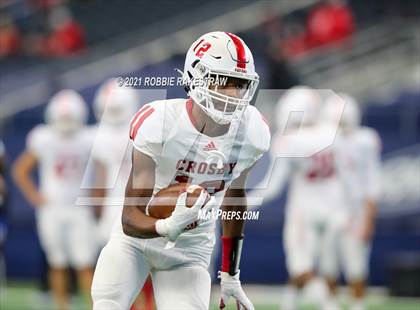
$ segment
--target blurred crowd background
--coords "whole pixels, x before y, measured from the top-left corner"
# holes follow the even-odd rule
[[[13,185],[8,168],[24,148],[25,137],[31,128],[43,121],[43,111],[49,98],[60,89],[69,88],[79,92],[92,109],[93,96],[99,85],[110,77],[178,76],[173,68],[183,68],[184,56],[188,47],[200,34],[215,30],[229,31],[241,36],[253,52],[261,82],[260,88],[274,91],[261,92],[256,104],[273,124],[273,108],[280,90],[299,85],[348,93],[356,98],[363,112],[362,123],[378,131],[383,143],[382,191],[370,263],[369,285],[388,287],[394,294],[420,296],[420,54],[419,35],[420,1],[350,0],[255,1],[247,0],[219,1],[181,1],[79,0],[1,0],[0,5],[0,136],[5,145],[3,174],[8,192],[0,204],[0,238],[8,279],[39,279],[45,272],[45,259],[37,238],[33,210]],[[242,256],[243,282],[280,285],[287,279],[281,235],[284,216],[284,195],[279,195],[275,201],[264,205],[260,220],[248,223],[246,244]],[[186,96],[181,86],[167,88],[167,98]],[[265,170],[264,159],[258,170]],[[92,112],[88,122],[95,122]]]

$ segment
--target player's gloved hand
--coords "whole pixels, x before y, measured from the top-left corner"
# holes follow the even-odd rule
[[[203,190],[192,207],[190,208],[186,207],[187,192],[181,193],[178,198],[176,204],[175,208],[170,217],[156,221],[155,226],[156,231],[159,235],[167,237],[171,241],[175,241],[182,232],[187,229],[188,226],[198,221],[199,211],[206,212],[208,208],[212,208],[212,199],[209,200],[209,196],[208,192]]]
[[[219,307],[221,309],[225,308],[226,304],[227,304],[230,297],[232,297],[235,299],[238,310],[255,310],[255,309],[252,303],[246,295],[241,286],[241,283],[239,279],[239,272],[233,276],[226,272],[219,272],[219,278],[221,278],[221,297]]]

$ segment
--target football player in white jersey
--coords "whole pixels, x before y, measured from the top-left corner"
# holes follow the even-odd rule
[[[98,225],[98,238],[100,249],[104,246],[108,240],[115,220],[120,214],[120,210],[123,204],[125,193],[125,185],[130,175],[132,146],[128,135],[130,120],[138,108],[139,97],[136,90],[127,87],[119,87],[115,79],[110,79],[101,85],[96,94],[93,102],[95,114],[98,123],[95,127],[95,140],[92,152],[92,157],[96,163],[103,164],[95,170],[99,175],[94,179],[104,181],[100,197],[104,197],[103,206],[101,212]],[[101,189],[100,184],[96,184],[99,190]]]
[[[150,271],[152,278],[157,309],[208,309],[210,294],[210,276],[207,270],[215,240],[214,230],[216,218],[210,217],[200,221],[196,228],[185,230],[188,225],[198,220],[200,207],[206,210],[222,206],[226,210],[234,210],[241,214],[246,209],[245,182],[248,171],[269,147],[270,133],[267,125],[256,108],[250,104],[259,80],[250,50],[240,38],[233,34],[224,32],[212,32],[202,36],[192,44],[187,53],[183,76],[190,99],[176,99],[156,101],[146,105],[139,110],[131,122],[130,137],[134,146],[131,173],[126,189],[126,197],[122,213],[122,220],[118,221],[108,243],[102,251],[96,268],[92,289],[94,309],[126,309],[130,306]],[[239,278],[239,265],[243,236],[243,219],[223,220],[221,287],[220,308],[224,308],[231,296],[236,301],[239,308],[251,310],[255,308],[242,290]],[[147,215],[146,205],[157,191],[177,182],[198,184],[207,189],[200,196],[192,208],[185,208],[186,193],[180,194],[174,211],[170,217],[158,220]],[[205,204],[208,193],[212,196],[210,202]],[[225,83],[216,83],[223,78]]]
[[[339,163],[339,159],[342,155],[337,143],[337,126],[323,126],[318,124],[318,114],[321,102],[321,94],[307,87],[299,86],[289,90],[279,100],[276,110],[276,120],[278,131],[274,136],[270,152],[271,162],[270,167],[264,179],[256,186],[256,190],[263,190],[264,202],[270,201],[281,193],[288,180],[289,182],[284,229],[284,243],[286,258],[286,265],[290,279],[286,292],[282,300],[282,309],[297,309],[300,300],[298,297],[303,287],[311,282],[328,261],[325,257],[329,258],[335,255],[334,246],[337,234],[345,222],[339,209],[345,207],[341,204],[346,186],[342,181],[342,170]],[[325,286],[316,301],[325,309],[327,300],[327,289]],[[258,196],[257,192],[253,191],[249,196]]]
[[[139,101],[138,90],[126,87],[120,87],[115,79],[109,79],[100,86],[95,96],[93,104],[96,119],[98,123],[94,126],[95,138],[94,146],[92,150],[92,158],[95,163],[95,183],[94,196],[99,200],[103,199],[102,203],[96,205],[96,210],[99,217],[97,229],[97,235],[100,250],[104,247],[109,239],[115,219],[119,218],[125,195],[125,187],[130,173],[131,163],[132,145],[128,134],[131,118],[137,110]],[[146,309],[154,309],[153,291],[150,279],[148,279],[143,290],[144,294],[140,294],[134,304],[134,309],[139,309],[143,307]]]
[[[337,108],[340,100],[345,102],[345,108],[340,119],[340,128],[342,140],[346,147],[346,161],[345,168],[351,178],[351,197],[345,202],[348,209],[349,220],[341,237],[338,252],[346,280],[349,284],[353,298],[350,309],[355,310],[365,310],[364,300],[365,290],[365,280],[367,276],[370,244],[374,228],[377,201],[380,193],[380,160],[381,144],[380,137],[374,129],[360,126],[361,117],[357,102],[351,97],[345,94],[339,94],[339,97],[332,97],[327,99],[322,114],[323,121],[330,122],[340,113]],[[331,286],[335,286],[339,268],[336,260],[335,264],[331,264],[326,275]]]
[[[92,135],[87,132],[84,125],[87,118],[87,106],[79,94],[72,90],[61,90],[52,97],[46,109],[46,118],[47,124],[37,126],[28,134],[26,149],[15,162],[13,169],[14,180],[26,198],[35,209],[39,239],[44,250],[50,267],[49,276],[50,284],[58,309],[68,309],[67,286],[67,267],[71,266],[76,269],[80,287],[88,296],[91,284],[96,252],[95,241],[93,237],[94,229],[93,214],[88,207],[75,205],[79,192],[92,146]],[[31,177],[32,172],[37,168],[39,169],[40,183],[38,189]]]

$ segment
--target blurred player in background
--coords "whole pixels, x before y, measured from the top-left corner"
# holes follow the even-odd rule
[[[96,136],[92,153],[92,157],[96,165],[95,169],[95,192],[94,196],[104,198],[102,203],[99,205],[97,233],[99,249],[102,249],[109,240],[115,220],[120,219],[121,209],[125,195],[125,186],[130,175],[132,147],[128,134],[129,130],[130,120],[137,110],[139,101],[138,91],[134,89],[118,85],[116,79],[110,79],[101,85],[95,96],[94,103],[95,116],[98,123],[95,127]],[[144,300],[144,309],[149,310],[154,308],[153,293],[152,285],[150,279],[146,283],[143,289],[143,296],[139,296],[134,305],[134,309],[141,309]]]
[[[68,291],[67,286],[68,280],[67,267],[71,266],[76,269],[80,288],[88,296],[97,249],[94,237],[94,225],[93,214],[88,207],[75,205],[79,192],[89,157],[93,141],[92,136],[86,129],[85,124],[87,117],[87,107],[81,96],[72,90],[62,90],[52,97],[46,109],[46,118],[47,124],[35,127],[28,135],[26,149],[15,162],[13,169],[13,175],[15,182],[26,198],[35,207],[39,239],[46,254],[50,268],[49,280],[56,304],[57,309],[68,309]],[[39,171],[40,184],[38,189],[30,175],[37,167]]]
[[[318,115],[321,103],[321,96],[314,90],[307,87],[299,86],[288,90],[279,100],[276,110],[276,114],[278,131],[273,138],[270,155],[271,159],[270,167],[265,178],[256,188],[263,189],[268,183],[268,187],[263,193],[265,202],[270,201],[281,193],[288,180],[289,184],[285,217],[284,232],[284,243],[286,258],[286,265],[290,279],[289,284],[282,302],[282,309],[291,310],[299,308],[299,295],[302,289],[314,279],[315,275],[322,271],[335,254],[335,244],[337,240],[337,235],[344,225],[343,212],[339,209],[344,207],[344,192],[346,188],[341,167],[342,151],[336,137],[337,127],[319,125],[318,120]],[[336,309],[336,304],[329,304],[325,285],[315,300],[322,309]],[[259,195],[252,192],[252,196]]]
[[[351,289],[352,298],[350,310],[362,310],[366,309],[364,302],[365,290],[365,282],[368,272],[369,255],[372,236],[374,232],[377,200],[379,195],[380,173],[380,160],[381,144],[380,137],[374,129],[360,126],[361,118],[360,112],[357,102],[351,97],[345,94],[339,94],[339,97],[332,97],[328,98],[323,109],[322,117],[325,122],[333,122],[341,112],[339,100],[345,101],[345,107],[339,123],[342,140],[346,148],[346,159],[345,168],[351,177],[351,192],[350,199],[346,201],[349,217],[348,222],[340,238],[338,253],[345,277]],[[325,275],[331,288],[334,292],[339,269],[337,261],[332,264]]]
[[[246,210],[245,183],[248,171],[269,147],[269,128],[256,108],[249,105],[257,87],[259,78],[256,72],[250,50],[240,38],[231,33],[213,32],[202,36],[190,46],[186,57],[184,73],[189,99],[176,99],[156,101],[142,107],[132,120],[130,134],[134,148],[131,174],[126,189],[126,196],[122,216],[108,243],[102,251],[96,269],[92,289],[95,310],[106,309],[128,309],[150,272],[152,277],[157,309],[208,309],[210,296],[210,276],[207,270],[215,240],[215,217],[204,218],[194,229],[186,230],[187,225],[197,222],[200,209],[218,208],[223,205],[224,210],[234,210],[241,214]],[[238,308],[250,310],[255,308],[242,290],[239,278],[239,266],[243,237],[243,219],[223,220],[223,248],[221,278],[221,295],[220,308],[224,308],[231,296],[236,300]],[[186,193],[180,194],[172,215],[165,219],[157,219],[147,215],[146,206],[152,195],[169,185],[185,182],[199,185],[208,190],[202,192],[191,209],[186,207]],[[223,77],[225,82],[217,84],[208,80]],[[166,247],[168,240],[175,242],[172,247]],[[209,194],[213,195],[209,203],[205,204]],[[137,203],[129,204],[134,199]]]
[[[0,287],[5,284],[6,278],[6,272],[4,254],[4,247],[6,239],[7,234],[6,217],[6,201],[7,191],[5,178],[6,160],[6,151],[5,146],[2,140],[0,138]]]
[[[129,177],[131,166],[131,162],[130,158],[132,150],[132,146],[128,136],[130,120],[137,110],[139,99],[136,90],[118,86],[116,80],[112,79],[105,82],[98,90],[95,96],[94,103],[95,116],[98,123],[95,127],[96,133],[94,145],[92,151],[92,157],[98,162],[102,164],[103,169],[95,179],[99,180],[104,180],[104,186],[96,186],[100,189],[103,189],[102,197],[104,197],[103,206],[99,219],[98,232],[99,245],[101,249],[106,244],[109,239],[113,225],[121,210],[125,194],[125,185]],[[95,169],[96,172],[101,169]]]

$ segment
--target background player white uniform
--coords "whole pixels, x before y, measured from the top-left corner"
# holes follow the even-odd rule
[[[73,266],[77,269],[93,265],[95,261],[96,247],[92,237],[94,226],[92,210],[85,206],[79,206],[75,205],[90,154],[93,140],[91,134],[83,128],[77,131],[74,135],[64,136],[48,125],[39,125],[30,132],[27,141],[27,149],[36,155],[39,164],[40,190],[46,200],[45,205],[37,209],[36,215],[38,231],[41,243],[46,253],[49,264],[55,267]]]
[[[76,205],[76,199],[82,194],[80,191],[87,166],[93,141],[91,131],[87,130],[85,123],[87,119],[87,107],[82,97],[74,91],[69,89],[60,91],[51,98],[46,110],[46,125],[40,125],[34,128],[28,135],[26,149],[14,163],[13,174],[16,183],[26,198],[36,210],[37,225],[40,242],[46,254],[49,265],[49,282],[56,304],[56,309],[67,309],[69,300],[67,287],[68,281],[67,267],[71,266],[77,271],[78,283],[87,298],[92,279],[92,268],[94,264],[97,252],[94,231],[93,211],[87,206]],[[39,187],[35,184],[31,174],[37,167],[39,171]]]
[[[154,193],[174,183],[190,181],[194,184],[200,184],[215,194],[216,201],[215,208],[220,206],[227,188],[244,170],[252,166],[268,148],[270,136],[268,127],[257,110],[251,106],[246,109],[241,120],[232,123],[229,132],[224,135],[212,138],[201,134],[194,126],[191,114],[192,100],[174,99],[154,102],[141,108],[132,121],[131,133],[134,148],[151,157],[156,163],[155,184]],[[112,236],[110,241],[103,250],[95,274],[92,292],[94,299],[100,299],[100,295],[122,296],[115,305],[124,308],[128,307],[142,286],[149,272],[151,271],[156,302],[158,309],[182,309],[195,305],[194,309],[207,309],[210,291],[210,277],[207,270],[215,240],[214,235],[215,218],[211,218],[194,229],[183,233],[179,236],[173,248],[165,249],[167,238],[140,239],[129,237],[123,233],[120,220]],[[218,158],[224,159],[223,167],[217,167]],[[188,291],[189,300],[185,300],[185,291]],[[94,308],[101,309],[98,303]]]
[[[379,186],[380,182],[380,153],[381,147],[380,139],[375,130],[365,127],[361,127],[348,134],[343,134],[343,141],[347,146],[349,158],[349,169],[353,169],[356,176],[353,180],[357,183],[352,187],[358,190],[359,196],[357,201],[347,203],[351,214],[349,225],[346,229],[346,233],[341,243],[343,266],[347,280],[361,279],[365,279],[367,274],[369,250],[370,244],[363,237],[363,227],[365,215],[365,204],[367,199],[377,201],[379,196],[380,190]]]
[[[373,231],[373,223],[368,222],[374,220],[376,205],[380,192],[380,160],[381,144],[380,137],[374,129],[360,126],[361,117],[357,102],[351,97],[345,94],[340,94],[340,99],[346,103],[340,122],[340,130],[342,134],[342,142],[346,148],[346,160],[345,167],[350,184],[351,194],[345,204],[349,214],[348,221],[340,239],[337,258],[339,259],[348,283],[363,283],[367,277],[371,238]],[[337,115],[337,97],[328,99],[323,110],[324,121],[329,122]],[[332,278],[338,277],[339,271],[339,262],[337,261],[331,266],[326,275]],[[362,296],[355,296],[351,309],[364,309],[364,304]]]
[[[292,283],[299,283],[298,288],[302,287],[308,283],[313,272],[323,273],[335,259],[338,236],[345,223],[347,209],[344,205],[346,192],[346,182],[344,182],[343,155],[344,149],[336,126],[322,125],[318,123],[317,115],[320,103],[320,98],[315,91],[305,87],[295,87],[290,90],[279,100],[277,113],[278,131],[274,136],[270,152],[271,162],[266,177],[256,188],[261,189],[268,187],[263,193],[266,202],[279,195],[289,180],[283,237],[286,257],[286,265]],[[283,306],[287,309],[296,309],[298,301],[296,291],[292,288],[290,293],[283,298]],[[320,298],[319,302],[325,302],[325,298]]]
[[[266,193],[265,198],[270,199],[271,193],[279,194],[289,176],[290,179],[285,218],[284,237],[286,255],[287,269],[291,275],[298,275],[316,267],[317,255],[325,256],[326,252],[334,256],[334,238],[344,223],[343,208],[344,188],[339,176],[338,165],[339,150],[333,145],[326,148],[324,147],[329,144],[336,133],[334,129],[326,127],[319,127],[307,129],[301,129],[297,135],[293,137],[278,136],[273,138],[273,143],[271,156],[278,157],[276,167],[272,172],[269,188],[274,188]],[[325,259],[321,260],[321,266],[326,263]],[[287,158],[278,158],[286,153]]]
[[[103,208],[98,223],[98,241],[101,248],[106,244],[112,231],[112,227],[116,219],[119,219],[120,211],[123,204],[125,193],[125,186],[129,176],[131,167],[131,160],[132,146],[128,135],[130,119],[137,110],[139,98],[136,90],[118,86],[116,80],[112,79],[105,82],[98,90],[94,102],[95,115],[98,122],[94,129],[95,139],[94,145],[92,151],[92,158],[103,165],[105,177],[104,184],[105,192],[105,196],[102,204]]]

